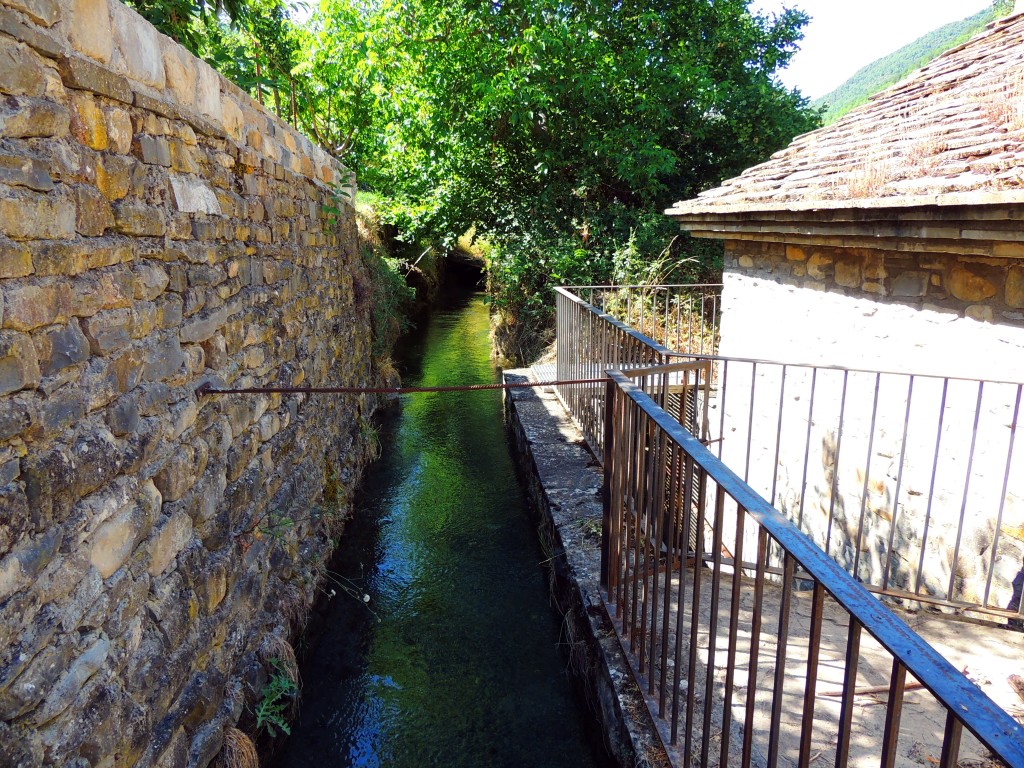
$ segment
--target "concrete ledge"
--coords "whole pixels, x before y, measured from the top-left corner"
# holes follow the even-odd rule
[[[602,470],[550,388],[505,390],[505,404],[507,419],[542,544],[548,557],[550,589],[555,606],[564,618],[565,642],[569,645],[570,672],[600,723],[608,752],[615,763],[621,766],[658,766],[668,764],[658,742],[643,699],[634,682],[599,596]],[[506,384],[534,380],[528,370],[511,370],[502,374]]]

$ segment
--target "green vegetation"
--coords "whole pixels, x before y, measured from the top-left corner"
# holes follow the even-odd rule
[[[377,192],[377,213],[409,243],[450,245],[471,228],[488,243],[492,297],[504,331],[499,337],[516,358],[533,355],[553,314],[549,289],[553,284],[632,279],[630,270],[664,254],[696,275],[714,268],[714,256],[694,249],[659,212],[674,201],[692,196],[762,160],[798,134],[817,126],[818,116],[798,93],[779,86],[774,76],[795,51],[807,15],[791,9],[771,18],[749,13],[747,0],[626,0],[601,0],[569,4],[548,0],[512,0],[499,4],[465,0],[325,0],[306,23],[298,25],[281,0],[249,0],[240,8],[218,15],[198,5],[179,38],[324,146],[359,175],[361,189]],[[134,0],[142,8],[148,3],[186,0]]]
[[[292,675],[281,660],[275,657],[269,661],[274,669],[262,691],[260,702],[256,706],[255,713],[258,731],[265,730],[273,739],[279,730],[288,736],[292,732],[288,722],[289,712],[298,693],[298,687]]]
[[[850,111],[867,102],[871,96],[898,82],[946,51],[966,41],[977,34],[989,23],[1008,14],[1014,5],[1013,0],[995,0],[990,7],[962,20],[944,25],[896,51],[865,66],[832,92],[812,102],[812,107],[823,109],[823,124],[831,124]]]

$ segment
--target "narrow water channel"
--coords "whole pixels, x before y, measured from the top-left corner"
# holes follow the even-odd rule
[[[371,598],[367,604],[339,589],[322,616],[322,625],[304,662],[300,721],[275,762],[280,768],[354,766],[432,767],[541,766],[582,768],[599,765],[585,718],[571,692],[559,643],[560,621],[549,605],[541,550],[529,519],[502,421],[501,393],[489,391],[463,394],[423,394],[404,396],[400,408],[392,408],[381,426],[382,457],[369,469],[354,518],[347,528],[332,569]],[[475,384],[497,381],[497,372],[490,359],[487,308],[478,292],[450,296],[421,332],[408,339],[399,354],[404,383],[412,385]]]

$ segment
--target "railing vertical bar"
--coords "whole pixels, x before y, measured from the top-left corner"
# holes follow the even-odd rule
[[[781,721],[784,695],[785,673],[788,642],[790,612],[793,580],[795,575],[795,560],[785,549],[782,592],[779,615],[775,671],[772,695],[771,722],[767,763],[768,768],[775,768],[778,764],[781,736]]]
[[[825,592],[824,586],[815,580],[812,597],[811,621],[808,640],[808,655],[803,710],[803,718],[798,762],[799,768],[809,768],[813,735],[816,690],[821,642]]]
[[[661,431],[657,429],[653,420],[649,420],[644,458],[647,468],[645,474],[642,505],[644,525],[643,542],[643,567],[640,573],[641,581],[640,585],[641,591],[640,599],[641,617],[638,652],[640,670],[642,674],[648,671],[646,654],[648,623],[648,616],[650,605],[649,581],[652,567],[656,570],[657,566],[656,548],[653,537],[656,520],[656,513],[652,500],[656,490],[658,466],[657,445],[657,433]]]
[[[830,554],[831,537],[834,521],[834,511],[836,498],[838,490],[839,469],[843,434],[844,430],[849,371],[843,370],[843,383],[835,452],[833,463],[828,519],[827,532],[824,550],[826,554]]]
[[[957,768],[959,752],[962,734],[962,724],[952,710],[948,709],[943,739],[943,746],[938,768]]]
[[[659,716],[665,718],[667,703],[667,685],[669,640],[670,636],[669,625],[671,614],[672,578],[679,534],[680,515],[685,514],[685,509],[677,509],[677,502],[680,490],[679,485],[681,466],[680,457],[683,451],[676,445],[671,442],[669,446],[671,454],[669,472],[668,499],[665,511],[668,523],[666,543],[666,574],[663,595],[662,644],[659,689]],[[680,559],[685,560],[685,551],[681,551]]]
[[[637,640],[636,629],[637,625],[641,571],[641,545],[643,502],[643,488],[645,445],[648,430],[649,416],[644,410],[636,409],[638,413],[636,452],[634,459],[636,467],[636,481],[628,486],[635,490],[633,520],[633,558],[632,562],[629,629],[630,651],[635,653]]]
[[[866,508],[870,479],[870,473],[874,449],[874,440],[880,390],[881,374],[876,372],[873,403],[868,438],[867,456],[865,460],[864,481],[862,489],[860,509],[855,547],[855,558],[852,572],[856,577],[859,572],[859,566],[862,548],[862,541]]]
[[[908,382],[907,402],[898,469],[891,511],[890,528],[883,577],[882,588],[887,590],[891,569],[895,534],[898,526],[899,510],[899,501],[902,484],[911,415],[913,392],[915,376],[910,374]]]
[[[905,688],[907,671],[905,666],[898,658],[894,658],[892,668],[884,729],[882,739],[882,752],[880,768],[894,768],[897,754],[897,749]]]
[[[849,621],[849,627],[846,650],[844,678],[835,764],[836,768],[846,768],[849,758],[854,702],[860,651],[861,626],[857,619],[851,615]]]
[[[751,459],[753,428],[754,406],[756,395],[756,382],[757,364],[756,362],[751,365],[751,373],[750,396],[747,430],[747,436],[744,472],[743,478],[744,482],[748,482]]]
[[[919,594],[926,553],[927,542],[931,517],[932,504],[938,467],[949,380],[947,377],[943,382],[943,386],[936,432],[935,452],[933,458],[933,464],[924,524],[920,549],[920,557],[915,580],[914,592]]]
[[[723,454],[725,431],[726,400],[728,389],[728,383],[729,361],[727,360],[721,365],[722,376],[719,391],[719,399],[720,421],[718,433],[720,439],[717,450],[717,456],[721,461]]]
[[[995,566],[1008,487],[1012,466],[1013,453],[1022,395],[1023,385],[1017,385],[1012,418],[1009,426],[1010,432],[1008,444],[1007,457],[995,526],[994,540],[991,549],[991,557],[983,600],[983,606],[988,608],[991,584]]]
[[[655,518],[653,548],[653,559],[652,589],[649,599],[651,618],[651,635],[649,655],[649,694],[653,695],[655,690],[655,675],[658,638],[659,576],[661,568],[661,555],[665,534],[665,492],[668,443],[668,435],[662,430],[658,430],[658,455],[655,464],[656,477],[655,484],[656,491],[652,514]],[[666,582],[666,593],[669,586]],[[662,624],[662,632],[666,631]]]
[[[616,387],[614,381],[609,378],[605,386],[605,405],[604,464],[603,468],[604,482],[604,492],[602,502],[600,585],[609,593],[609,576],[611,557],[611,531],[612,521],[615,516],[612,511],[613,497],[611,490],[614,486],[613,477],[616,464],[615,449],[615,433]]]
[[[812,368],[811,387],[809,397],[806,438],[802,476],[800,488],[800,497],[798,517],[796,524],[802,529],[807,487],[807,479],[809,463],[811,438],[813,423],[813,416],[818,368]]]
[[[733,575],[731,594],[728,644],[723,712],[719,766],[728,766],[731,729],[731,718],[735,679],[742,576],[744,529],[746,514],[745,508],[737,502],[737,511]]]
[[[719,617],[719,607],[722,572],[722,559],[725,493],[721,486],[716,483],[715,490],[713,541],[714,558],[708,632],[707,671],[705,682],[703,732],[701,755],[701,765],[708,765],[713,704],[714,699],[715,663]]]
[[[956,577],[959,570],[959,558],[962,539],[964,522],[970,490],[970,484],[973,466],[984,394],[984,382],[979,382],[975,414],[965,477],[963,493],[952,564],[946,599],[951,601],[953,597]]]
[[[759,526],[757,560],[755,574],[755,588],[748,667],[747,689],[745,706],[744,739],[741,765],[746,768],[751,765],[753,750],[753,728],[756,698],[760,641],[763,616],[763,602],[765,575],[768,553],[768,534],[764,526]]]
[[[681,513],[683,532],[680,548],[678,586],[678,596],[676,606],[676,636],[674,660],[671,744],[675,746],[678,742],[678,735],[680,708],[679,701],[681,682],[683,631],[685,607],[685,579],[688,549],[692,522],[690,509],[692,505],[694,464],[692,457],[686,452],[683,463],[684,479],[683,507]],[[687,708],[692,694],[693,688],[688,680],[687,687]],[[688,714],[686,724],[688,733],[691,721]]]
[[[771,492],[771,503],[774,507],[776,503],[776,498],[777,484],[779,472],[779,462],[781,446],[781,439],[783,424],[783,418],[785,402],[785,393],[787,373],[788,366],[784,363],[782,367],[779,400],[779,411],[777,425],[776,440],[773,469]]]
[[[698,652],[698,643],[703,563],[703,537],[704,539],[706,471],[699,467],[695,469],[698,474],[698,495],[694,560],[692,586],[689,658],[687,682],[686,721],[688,725],[684,739],[684,763],[692,753],[693,725],[693,709],[695,701],[695,694]],[[703,734],[702,738],[707,738],[707,734]],[[711,702],[705,702],[709,707]]]

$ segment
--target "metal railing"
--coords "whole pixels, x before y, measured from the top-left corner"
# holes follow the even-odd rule
[[[716,454],[836,561],[872,591],[904,601],[1016,621],[1022,619],[1020,592],[1024,579],[1024,451],[1014,450],[1024,384],[733,358],[677,356],[711,365],[711,434]]]
[[[602,540],[602,585],[609,614],[670,754],[682,765],[810,765],[824,755],[836,766],[859,763],[870,753],[872,765],[892,766],[906,759],[906,742],[935,743],[939,767],[953,768],[968,730],[997,757],[1014,768],[1024,767],[1024,730],[720,460],[625,373],[609,369],[605,397],[610,406],[605,425],[605,505]],[[866,710],[855,705],[859,680],[869,672],[886,680],[887,704],[879,738],[852,738]],[[935,734],[916,724],[912,739],[900,739],[902,707],[910,675],[930,694],[930,705],[940,713]],[[665,371],[632,371],[634,377],[666,377]],[[836,643],[829,634],[838,619],[842,632]],[[795,600],[808,600],[810,611],[793,608]],[[836,706],[822,704],[832,692]],[[797,626],[809,614],[807,629]]]
[[[671,350],[567,290],[557,288],[557,378],[596,378],[606,367],[625,371],[675,360],[703,361],[711,365],[700,408],[710,413],[710,428],[699,434],[730,467],[742,468],[742,477],[871,590],[914,607],[926,605],[1024,626],[1024,451],[1014,449],[1024,384],[689,354]],[[561,385],[557,392],[599,459],[603,456],[604,394],[601,384]],[[607,306],[617,288],[573,288]],[[657,378],[647,377],[640,384],[664,406]]]
[[[600,312],[619,320],[659,344],[676,351],[702,355],[715,355],[718,348],[722,283],[698,284],[593,286],[566,286],[568,290]]]
[[[556,288],[556,379],[563,380],[601,378],[606,368],[627,369],[664,363],[673,354],[670,350],[607,313],[582,300],[567,288]],[[604,429],[604,387],[600,384],[572,384],[557,386],[556,391],[567,410],[577,422],[592,450],[601,458]]]

